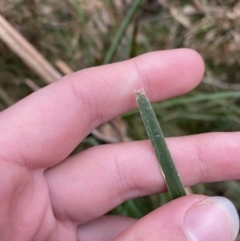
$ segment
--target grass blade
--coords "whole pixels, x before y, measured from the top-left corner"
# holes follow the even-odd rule
[[[141,116],[146,129],[148,135],[154,148],[157,158],[160,164],[161,170],[165,179],[167,187],[172,199],[175,199],[182,196],[186,195],[186,194],[180,179],[174,164],[167,146],[162,132],[152,107],[143,89],[136,91],[136,97],[138,104]]]
[[[142,0],[135,0],[130,8],[127,13],[126,16],[123,21],[108,51],[104,59],[103,64],[107,64],[110,63],[117,48],[126,30],[129,25],[132,18],[133,18],[134,14],[136,11]]]

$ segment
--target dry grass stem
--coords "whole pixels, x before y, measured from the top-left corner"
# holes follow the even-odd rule
[[[24,82],[28,87],[34,91],[36,91],[40,89],[40,88],[35,82],[28,78],[27,77],[24,81]]]
[[[42,56],[26,39],[9,24],[7,20],[0,15],[0,39],[17,55],[34,71],[48,84],[53,82],[61,77],[61,74]]]
[[[13,105],[15,102],[4,90],[4,88],[3,90],[0,86],[0,98],[9,106]]]
[[[131,138],[128,137],[127,132],[127,127],[126,122],[121,118],[119,117],[115,119],[98,127],[98,128],[93,130],[91,134],[96,138],[107,143],[113,143],[126,142],[131,141]]]
[[[208,77],[204,77],[206,78],[203,78],[202,82],[206,84],[212,85],[222,89],[240,90],[240,84],[226,83],[219,80],[216,80]]]
[[[99,140],[103,141],[107,143],[119,143],[119,139],[116,137],[107,136],[99,131],[98,129],[93,129],[95,130],[92,130],[91,134],[96,138]]]
[[[74,72],[70,66],[66,63],[63,61],[59,59],[57,60],[56,60],[55,64],[56,66],[61,72],[62,73],[65,75],[66,75],[70,74]]]

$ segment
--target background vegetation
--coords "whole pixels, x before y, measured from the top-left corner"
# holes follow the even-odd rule
[[[195,49],[203,56],[206,66],[206,71],[202,82],[198,88],[184,96],[154,105],[159,120],[166,136],[176,136],[217,131],[238,131],[240,127],[240,68],[240,2],[232,0],[217,0],[213,1],[203,0],[185,1],[143,0],[119,45],[112,61],[117,62],[150,51],[186,47]],[[133,0],[105,0],[101,1],[91,0],[1,0],[0,5],[0,13],[54,66],[65,74],[67,69],[59,66],[59,61],[66,64],[74,71],[102,64],[107,51]],[[0,40],[0,110],[6,109],[10,105],[33,92],[32,82],[39,87],[45,86],[46,82],[27,66]],[[135,110],[100,128],[86,138],[74,152],[80,151],[88,147],[106,142],[114,142],[122,140],[147,138],[140,116]],[[166,201],[168,197],[164,195],[156,195],[126,202],[113,211],[139,218]],[[195,193],[203,193],[209,195],[222,195],[232,200],[240,212],[239,196],[240,192],[239,181],[210,184],[199,184],[190,190]]]

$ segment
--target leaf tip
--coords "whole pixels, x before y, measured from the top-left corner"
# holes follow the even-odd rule
[[[143,87],[141,89],[135,90],[134,91],[136,96],[142,95],[146,96],[146,93]]]

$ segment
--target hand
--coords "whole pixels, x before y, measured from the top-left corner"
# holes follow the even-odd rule
[[[103,215],[127,199],[164,191],[165,187],[158,163],[149,141],[142,141],[94,147],[73,156],[67,157],[82,139],[100,124],[108,121],[136,107],[134,90],[144,87],[151,101],[159,101],[185,93],[195,87],[201,80],[204,70],[202,59],[192,50],[181,49],[175,50],[149,53],[128,61],[84,70],[65,77],[20,101],[0,114],[0,241],[46,241],[133,240],[190,240],[233,241],[238,231],[238,217],[233,205],[226,199],[218,197],[211,198],[201,195],[190,195],[168,203],[138,221],[125,217]],[[232,179],[240,177],[240,146],[240,133],[213,133],[179,138],[171,138],[167,140],[171,152],[184,185],[189,186],[197,183]]]

